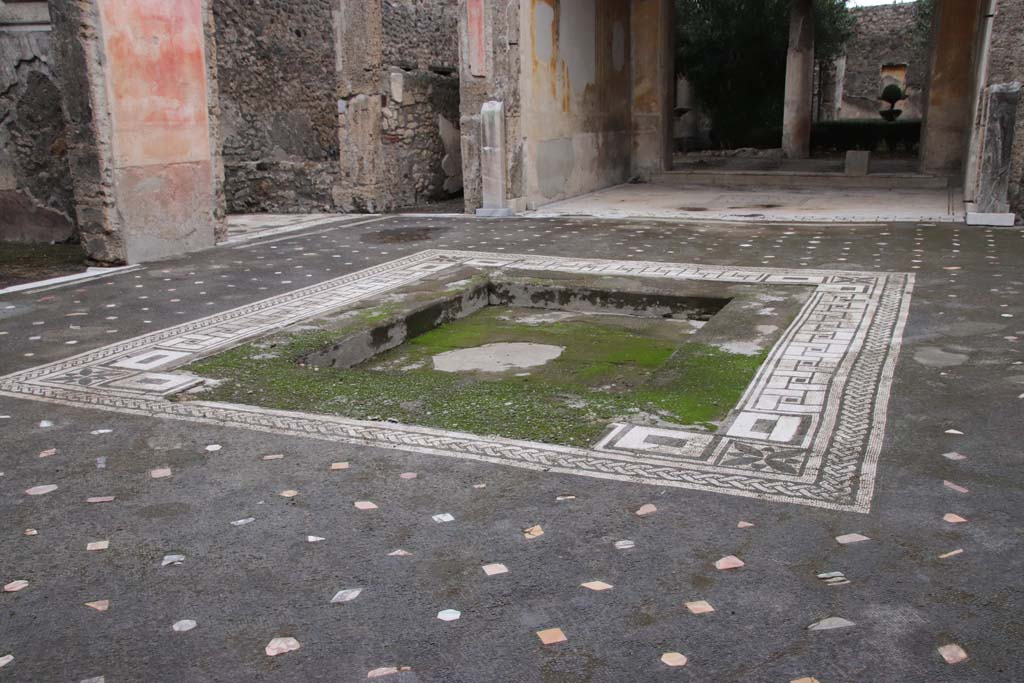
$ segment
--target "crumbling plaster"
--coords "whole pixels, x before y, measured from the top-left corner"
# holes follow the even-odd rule
[[[74,194],[68,160],[66,134],[60,95],[51,59],[49,15],[45,1],[13,4],[0,3],[0,239],[20,241],[64,241],[76,237]]]

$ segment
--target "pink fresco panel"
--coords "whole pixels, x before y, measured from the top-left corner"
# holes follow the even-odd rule
[[[106,62],[106,80],[112,116],[115,163],[119,167],[205,161],[210,159],[202,0],[100,0]]]
[[[468,0],[466,7],[468,32],[470,72],[473,76],[487,76],[486,59],[486,41],[484,21],[484,0]]]

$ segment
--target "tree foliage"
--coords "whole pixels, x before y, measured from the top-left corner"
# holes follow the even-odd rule
[[[913,42],[919,47],[928,47],[931,40],[932,25],[935,9],[935,0],[916,0],[915,15],[915,24],[913,32]]]
[[[676,71],[686,75],[692,86],[701,109],[713,119],[716,136],[726,146],[750,145],[759,130],[778,128],[782,120],[790,8],[790,0],[676,0]],[[815,0],[815,53],[818,60],[829,60],[841,53],[845,42],[852,35],[854,19],[844,0]]]

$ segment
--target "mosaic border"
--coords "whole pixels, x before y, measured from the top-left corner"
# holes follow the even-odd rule
[[[428,250],[344,276],[0,378],[0,394],[64,404],[258,430],[616,480],[709,491],[862,513],[869,511],[884,432],[888,399],[914,283],[913,274],[796,269],[730,267],[672,263],[572,258],[446,250]],[[814,287],[812,295],[775,346],[718,434],[617,423],[594,448],[586,449],[479,436],[450,431],[209,402],[171,402],[165,397],[195,384],[198,378],[174,369],[260,336],[459,266],[635,277]]]

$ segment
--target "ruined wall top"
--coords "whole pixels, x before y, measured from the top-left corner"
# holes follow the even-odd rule
[[[448,0],[382,0],[383,44],[383,60],[385,65],[407,68],[431,69],[456,72],[459,63],[458,42],[458,3]]]

